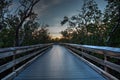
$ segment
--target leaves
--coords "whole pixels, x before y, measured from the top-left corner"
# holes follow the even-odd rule
[[[8,2],[13,0],[0,0],[0,47],[10,47],[15,46],[15,42],[16,42],[16,46],[27,45],[37,44],[40,43],[48,41],[50,39],[48,31],[46,28],[47,27],[50,25],[45,25],[40,28],[40,26],[36,19],[37,18],[37,14],[33,11],[33,7],[41,0],[19,0],[20,6],[20,7],[16,8],[19,10],[14,13],[10,14],[11,12],[6,13],[5,10],[9,11],[6,9],[8,8],[9,10],[9,5],[12,4]],[[36,40],[35,37],[33,35],[33,34],[35,31],[37,35],[38,33]]]
[[[85,0],[83,5],[80,11],[79,10],[79,14],[71,17],[70,19],[69,17],[69,20],[64,19],[63,22],[64,25],[66,22],[70,22],[69,23],[70,28],[74,31],[70,32],[69,31],[68,29],[66,32],[66,30],[61,33],[66,40],[66,37],[70,39],[69,40],[73,42],[77,42],[83,44],[101,45],[105,45],[104,42],[105,44],[105,39],[104,39],[106,36],[105,34],[106,26],[104,26],[104,24],[102,24],[102,20],[103,14],[102,16],[101,10],[99,10],[98,6],[94,0]],[[105,27],[103,28],[102,28],[103,26]],[[66,36],[70,35],[69,36],[69,37]],[[105,37],[103,37],[104,35]],[[100,42],[102,43],[99,43]]]
[[[63,25],[70,20],[69,19],[66,15],[63,20],[62,22],[61,20],[61,25]]]

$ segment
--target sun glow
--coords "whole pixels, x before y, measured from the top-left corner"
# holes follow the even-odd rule
[[[55,38],[61,39],[62,37],[62,35],[60,34],[51,34],[51,38],[53,39],[57,39]]]

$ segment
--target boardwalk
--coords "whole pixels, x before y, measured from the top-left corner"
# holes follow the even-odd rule
[[[70,53],[67,49],[61,46],[57,45],[53,45],[52,49],[46,53],[41,56],[27,68],[17,76],[14,80],[106,80],[105,78],[100,75],[95,71],[87,65],[74,55]]]

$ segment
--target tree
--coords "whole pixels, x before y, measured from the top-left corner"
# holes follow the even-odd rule
[[[43,43],[48,43],[51,39],[50,34],[49,36],[48,28],[47,30],[48,25],[42,25],[41,28],[37,29],[32,33],[33,39],[34,44]]]
[[[48,30],[46,27],[48,27],[48,25],[43,25],[40,29],[40,26],[37,20],[37,15],[34,11],[34,6],[41,0],[19,0],[19,3],[20,5],[14,13],[12,11],[9,11],[11,9],[9,7],[12,2],[12,0],[3,0],[1,1],[0,2],[0,47],[4,47],[17,46],[25,45],[38,44],[40,41],[40,43],[44,43],[50,41],[51,38],[50,38]],[[37,39],[34,38],[36,38],[34,34],[35,34],[35,33],[40,35],[37,35]],[[9,12],[7,12],[8,10]],[[12,15],[11,13],[12,12]]]
[[[8,10],[8,8],[10,5],[12,1],[13,0],[0,0],[0,30],[7,25],[5,25],[5,16]]]
[[[96,35],[96,39],[92,39],[95,40],[97,40],[97,42],[103,42],[103,34],[100,34],[103,32],[104,28],[102,25],[101,27],[102,23],[102,15],[101,10],[98,9],[98,7],[97,3],[93,0],[84,0],[84,2],[82,8],[80,10],[78,15],[73,16],[70,18],[69,18],[65,16],[62,22],[61,23],[62,25],[68,22],[70,26],[74,27],[75,28],[76,30],[77,31],[77,35],[81,35],[83,36],[79,37],[79,41],[84,41],[80,43],[88,44],[92,44],[91,41],[88,40],[91,40],[92,35],[93,36],[95,37]],[[102,43],[95,43],[99,45]],[[78,27],[76,28],[75,27]]]
[[[8,42],[10,41],[6,41],[7,39],[7,33],[8,35],[10,31],[6,28],[8,27],[6,21],[6,15],[7,15],[9,10],[8,9],[12,2],[12,0],[0,0],[0,47],[3,47],[9,45],[4,43]],[[11,38],[10,37],[10,39],[11,39]]]
[[[16,24],[15,35],[15,46],[19,46],[20,45],[19,36],[19,31],[20,29],[26,21],[26,19],[30,19],[32,16],[36,15],[33,11],[33,7],[41,0],[21,0],[19,1],[21,5],[21,6],[18,12],[18,15],[17,16],[19,21],[17,26]]]
[[[21,41],[20,39],[21,42],[20,43],[24,45],[30,45],[34,44],[33,39],[32,33],[36,30],[39,29],[39,23],[35,21],[31,20],[27,21],[24,25],[24,26],[21,31],[20,33],[21,35]]]
[[[104,21],[105,25],[107,25],[108,29],[108,31],[109,35],[108,33],[107,44],[109,46],[120,46],[120,45],[117,44],[120,44],[120,1],[118,0],[113,0],[115,1],[110,0],[106,0],[108,1],[108,5],[107,5],[105,10]]]
[[[62,36],[66,39],[69,39],[70,37],[70,35],[67,29],[63,31],[61,31]]]

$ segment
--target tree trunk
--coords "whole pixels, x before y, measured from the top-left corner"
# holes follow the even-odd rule
[[[118,7],[118,11],[119,15],[118,13],[119,17],[117,21],[116,20],[117,24],[116,23],[115,27],[113,27],[113,29],[111,31],[109,37],[108,35],[107,44],[109,46],[114,46],[118,45],[114,43],[113,44],[112,39],[114,39],[114,36],[117,34],[115,34],[120,28],[120,4]],[[119,35],[119,34],[118,33],[118,35]],[[117,37],[116,36],[116,38],[117,38]]]
[[[15,32],[15,47],[19,46],[19,28],[17,28]]]

